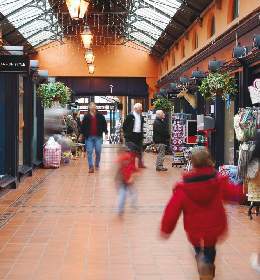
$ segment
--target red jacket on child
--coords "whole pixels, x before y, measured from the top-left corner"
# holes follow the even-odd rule
[[[118,174],[121,179],[125,184],[129,184],[130,181],[132,176],[137,170],[135,163],[135,159],[136,157],[135,153],[128,151],[126,151],[119,155],[117,161],[119,165],[119,171],[117,171],[121,174]]]
[[[161,230],[163,233],[170,234],[174,229],[181,213],[183,213],[184,224],[184,228],[191,243],[195,246],[201,246],[202,244],[206,247],[214,246],[219,238],[227,231],[227,219],[223,203],[224,200],[229,201],[234,201],[239,202],[244,198],[243,191],[241,186],[237,186],[229,182],[228,178],[220,175],[214,168],[209,167],[207,168],[203,168],[195,169],[190,172],[184,174],[182,181],[177,183],[173,191],[173,195],[168,204],[164,213],[161,225]]]

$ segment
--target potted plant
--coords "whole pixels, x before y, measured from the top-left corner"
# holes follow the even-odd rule
[[[65,106],[70,100],[72,92],[71,89],[60,82],[53,82],[51,83],[45,84],[41,84],[39,87],[37,91],[37,95],[42,98],[42,103],[44,108],[51,108],[54,104],[54,102],[59,102],[60,106]]]
[[[62,157],[64,165],[65,164],[69,164],[72,157],[72,153],[69,151],[65,151],[67,152],[63,152]]]
[[[171,111],[173,106],[172,105],[172,104],[167,98],[163,97],[157,97],[155,101],[154,100],[154,104],[155,110],[163,110],[165,112],[169,112]]]
[[[223,100],[227,101],[233,98],[238,91],[237,89],[237,85],[234,77],[230,76],[230,74],[228,73],[222,73],[217,72],[213,73],[210,73],[207,77],[203,79],[201,84],[198,89],[199,89],[199,91],[205,99],[214,99],[217,97],[215,96],[220,96]]]

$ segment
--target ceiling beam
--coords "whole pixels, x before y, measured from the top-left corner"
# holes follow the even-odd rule
[[[200,10],[195,7],[190,3],[192,3],[191,1],[187,2],[189,1],[184,1],[184,8],[187,8],[188,9],[196,15],[196,17],[200,16],[201,12]]]

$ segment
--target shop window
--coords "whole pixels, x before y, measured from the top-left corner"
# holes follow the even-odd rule
[[[232,22],[234,20],[239,17],[239,12],[240,0],[230,0],[229,3],[228,18],[228,22]]]
[[[216,31],[216,28],[215,19],[214,15],[212,15],[209,20],[208,25],[208,38],[210,38],[215,35]]]
[[[172,56],[172,66],[174,66],[176,62],[175,61],[175,53],[173,51]]]
[[[192,45],[193,49],[194,50],[198,48],[198,43],[199,45],[198,38],[198,33],[195,31],[193,35]]]
[[[163,72],[162,69],[162,63],[160,63],[159,66],[159,75],[161,76]]]
[[[181,49],[181,57],[184,58],[186,54],[185,53],[185,44],[183,41]]]
[[[165,60],[165,72],[167,72],[169,68],[168,61],[167,57]]]

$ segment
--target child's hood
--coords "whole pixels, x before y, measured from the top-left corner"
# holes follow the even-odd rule
[[[220,184],[216,170],[213,168],[199,168],[201,169],[196,169],[183,175],[183,180],[177,184],[176,189],[180,188],[192,201],[199,205],[204,206],[210,204],[216,197],[219,193],[220,189]]]

